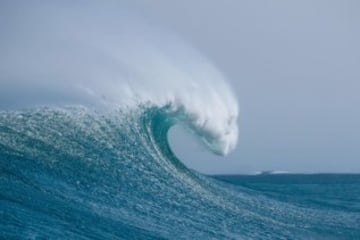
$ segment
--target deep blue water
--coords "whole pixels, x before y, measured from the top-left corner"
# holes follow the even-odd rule
[[[102,115],[84,108],[55,109],[47,108],[22,111],[0,111],[0,239],[350,239],[360,239],[360,175],[270,175],[248,176],[205,176],[187,168],[174,155],[168,145],[167,132],[175,120],[163,109],[144,107],[135,111],[120,111],[113,114]]]
[[[268,175],[218,175],[214,177],[225,182],[255,190],[260,192],[266,196],[273,199],[306,208],[335,210],[347,212],[360,213],[360,174],[270,174]]]

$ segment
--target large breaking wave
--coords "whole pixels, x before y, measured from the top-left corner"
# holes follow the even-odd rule
[[[330,218],[323,210],[305,209],[266,198],[258,192],[243,188],[233,188],[217,182],[188,169],[176,157],[169,146],[167,132],[175,124],[182,124],[216,154],[226,154],[235,147],[238,133],[237,126],[238,109],[236,100],[221,73],[214,68],[210,62],[173,35],[146,24],[126,11],[124,6],[108,2],[104,4],[55,3],[37,1],[25,2],[1,3],[0,25],[2,29],[0,67],[0,187],[0,238],[11,239],[160,239],[164,238],[201,239],[289,239],[295,236],[302,239],[337,236],[333,229],[345,229],[341,226],[356,226],[358,219],[355,214],[333,211]]]
[[[0,47],[2,54],[0,67],[1,75],[0,101],[3,108],[60,105],[79,104],[105,110],[128,107],[133,108],[144,104],[159,107],[168,107],[168,112],[181,112],[183,123],[216,153],[225,154],[235,147],[237,139],[237,123],[238,109],[236,100],[224,80],[222,74],[213,67],[211,63],[173,35],[142,23],[123,9],[114,10],[109,6],[100,6],[93,4],[86,6],[49,4],[44,2],[39,6],[26,5],[24,6],[7,6],[1,11],[6,12],[21,11],[21,18],[16,14],[9,16],[7,20],[1,23],[1,28],[5,30]]]

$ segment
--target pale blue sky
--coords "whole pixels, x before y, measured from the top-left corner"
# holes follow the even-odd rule
[[[234,173],[273,169],[295,172],[360,172],[360,24],[360,1],[211,1],[206,0],[190,1],[172,1],[135,1],[134,6],[150,20],[176,32],[199,49],[205,55],[226,75],[233,86],[240,102],[240,141],[236,151],[225,159],[214,157],[198,146],[187,143],[192,140],[176,134],[178,139],[173,141],[174,149],[189,166],[206,173]]]

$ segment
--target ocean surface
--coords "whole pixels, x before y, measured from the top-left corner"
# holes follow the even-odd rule
[[[167,131],[174,120],[167,114],[168,108],[141,107],[136,111],[123,112],[119,111],[111,115],[103,115],[83,107],[66,108],[43,108],[20,111],[0,111],[0,239],[360,239],[360,175],[340,175],[336,174],[304,175],[213,176],[205,176],[187,168],[172,153],[167,140]]]

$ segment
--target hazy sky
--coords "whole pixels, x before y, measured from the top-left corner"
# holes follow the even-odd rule
[[[171,134],[175,151],[188,166],[206,173],[228,173],[251,172],[262,170],[282,170],[294,172],[360,172],[360,25],[360,1],[242,1],[228,0],[224,1],[204,0],[169,1],[165,0],[149,1],[133,1],[134,7],[150,20],[176,32],[196,47],[216,65],[227,77],[234,88],[240,102],[240,140],[237,150],[227,158],[214,157],[199,146],[193,144],[193,138],[180,136],[175,128]]]
[[[280,170],[294,172],[360,172],[360,24],[360,1],[315,1],[311,0],[291,1],[189,0],[174,1],[161,0],[128,0],[124,5],[130,5],[131,10],[149,22],[174,32],[194,46],[216,66],[227,78],[233,87],[240,103],[240,116],[239,120],[240,138],[236,151],[224,158],[215,156],[198,144],[194,138],[183,134],[183,130],[177,127],[170,132],[173,148],[179,157],[190,167],[205,173],[248,173],[265,170]],[[10,12],[0,16],[3,20],[14,13]],[[127,15],[126,9],[121,9],[115,13]],[[78,7],[88,1],[76,1]],[[97,10],[101,16],[104,12]],[[94,21],[98,21],[94,13]]]

